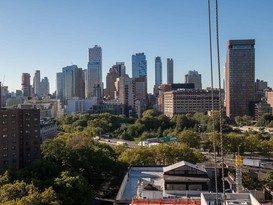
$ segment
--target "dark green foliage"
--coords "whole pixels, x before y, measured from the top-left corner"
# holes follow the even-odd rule
[[[186,144],[182,144],[164,143],[165,144],[160,144],[155,146],[149,147],[137,147],[132,149],[128,149],[121,153],[120,157],[119,155],[119,160],[129,165],[168,165],[184,160],[193,163],[201,162],[205,160],[205,157],[198,151],[194,151],[187,146]]]
[[[251,120],[253,119],[249,116],[246,115],[242,116],[236,116],[234,119],[237,125],[240,126],[247,126],[251,125]]]
[[[68,171],[65,171],[61,173],[59,177],[55,178],[54,183],[54,187],[59,197],[63,204],[70,205],[79,204],[86,205],[90,204],[90,202],[92,198],[94,193],[90,186],[86,180],[82,175],[74,173],[72,173]]]
[[[264,184],[269,188],[272,190],[273,188],[273,171],[268,171],[266,174],[266,175],[263,180]]]
[[[268,126],[269,124],[271,127],[273,119],[273,115],[269,113],[267,113],[265,114],[261,117],[257,123],[257,126],[264,127]]]
[[[256,173],[249,171],[248,172],[244,172],[243,175],[243,187],[248,189],[249,190],[254,190],[256,189],[261,190],[262,188],[262,184],[260,180],[259,182],[259,180]]]

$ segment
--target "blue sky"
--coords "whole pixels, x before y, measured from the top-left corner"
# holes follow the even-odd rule
[[[35,70],[41,70],[41,77],[48,76],[52,93],[55,89],[56,73],[61,71],[62,67],[73,64],[86,69],[88,60],[88,48],[97,44],[102,47],[103,63],[103,82],[110,67],[118,61],[125,62],[127,72],[131,77],[131,55],[143,51],[147,56],[148,66],[148,88],[150,93],[154,84],[154,61],[156,56],[160,56],[163,64],[163,83],[166,83],[166,58],[174,58],[174,82],[184,82],[184,75],[190,70],[197,70],[202,76],[203,87],[210,86],[210,73],[207,0],[172,0],[168,1],[154,0],[64,0],[28,0],[24,1],[18,0],[0,0],[0,80],[12,90],[21,89],[21,74],[26,71],[33,77]],[[251,38],[256,39],[256,78],[268,81],[269,86],[273,87],[273,76],[272,72],[273,64],[273,0],[267,0],[259,1],[255,0],[219,0],[219,27],[222,77],[223,79],[227,39],[246,39]],[[212,0],[213,32],[215,33],[215,6]],[[214,54],[216,49],[215,44],[216,40],[214,34],[213,38]],[[217,59],[214,55],[214,66],[216,71]]]

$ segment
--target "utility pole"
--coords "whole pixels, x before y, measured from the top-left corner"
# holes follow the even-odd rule
[[[238,152],[236,156],[235,157],[236,173],[236,192],[239,193],[242,189],[242,156],[241,158],[239,150],[240,146],[238,146]]]

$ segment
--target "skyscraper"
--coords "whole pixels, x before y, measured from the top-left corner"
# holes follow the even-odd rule
[[[155,80],[154,91],[154,95],[157,96],[158,94],[158,87],[161,83],[162,85],[162,64],[161,59],[158,55],[155,59]]]
[[[185,75],[185,83],[194,83],[195,90],[196,89],[202,90],[200,89],[202,89],[202,85],[201,74],[198,74],[198,72],[194,70],[195,71],[189,71],[188,74]]]
[[[138,101],[142,102],[146,103],[147,99],[147,64],[146,55],[145,57],[144,53],[137,53],[134,55],[132,55],[132,75],[134,86],[134,94],[135,100],[140,100]]]
[[[84,84],[84,74],[82,70],[82,68],[78,68],[77,65],[72,65],[70,66],[65,67],[61,70],[63,71],[62,74],[57,73],[57,96],[59,96],[62,92],[63,96],[63,98],[62,96],[64,102],[67,100],[71,99],[74,97],[84,98],[84,91],[85,93]],[[63,86],[61,90],[59,86]]]
[[[116,62],[115,68],[119,76],[124,76],[126,73],[126,67],[124,62]]]
[[[254,46],[256,41],[252,39],[246,40],[229,40],[227,45],[226,66],[225,76],[226,82],[226,113],[228,117],[233,118],[236,116],[250,115],[254,112],[251,112],[251,104],[255,98],[255,50]]]
[[[133,79],[131,78],[126,74],[127,75],[122,76],[118,78],[117,79],[115,83],[116,85],[116,92],[120,103],[121,103],[129,107],[134,107],[134,101],[133,84]]]
[[[63,93],[64,89],[63,82],[63,74],[64,73],[60,72],[56,74],[56,98],[61,100],[62,102],[63,100],[63,95],[64,97]]]
[[[171,58],[167,58],[167,84],[173,84],[173,59]]]
[[[40,96],[40,77],[41,79],[40,74],[40,70],[36,70],[34,75],[33,82],[33,87],[34,95]]]
[[[22,84],[21,82],[22,88],[23,96],[27,97],[31,97],[31,91],[30,78],[30,74],[28,73],[23,73],[22,76],[22,82],[21,80]]]
[[[102,92],[102,48],[96,45],[92,48],[89,48],[89,59],[87,73],[87,96],[85,97],[92,97],[96,96],[97,97],[101,96]]]
[[[40,85],[40,95],[43,96],[47,96],[49,93],[49,81],[47,77],[44,77],[41,82]]]
[[[117,71],[115,66],[113,66],[109,69],[109,73],[107,73],[106,80],[106,86],[105,95],[106,99],[109,99],[110,100],[115,98],[115,84],[116,80],[119,76],[119,75]],[[124,76],[123,74],[122,76]]]
[[[144,53],[137,53],[134,55],[132,55],[132,77],[135,78],[143,77],[143,76],[147,77],[147,62],[146,57]]]

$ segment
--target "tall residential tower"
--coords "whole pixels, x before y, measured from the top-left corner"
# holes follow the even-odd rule
[[[173,84],[173,59],[169,58],[167,58],[167,84]]]
[[[26,97],[30,97],[32,96],[31,89],[30,78],[30,74],[28,73],[22,73],[22,77],[21,80],[23,81],[21,81],[23,96]]]
[[[89,59],[87,73],[87,87],[86,85],[87,91],[86,90],[87,95],[86,98],[93,97],[100,97],[102,94],[102,69],[102,48],[96,45],[92,48],[89,48]]]
[[[229,40],[227,45],[226,66],[225,76],[226,96],[226,115],[231,118],[234,118],[235,116],[252,115],[251,105],[255,99],[255,50],[254,46],[256,41],[252,39],[246,40]]]
[[[33,87],[34,95],[40,96],[40,82],[41,84],[40,80],[41,82],[40,70],[36,70],[34,75],[33,82]]]
[[[161,59],[158,55],[155,59],[155,80],[154,91],[154,95],[157,96],[158,94],[158,88],[161,83],[162,85],[162,64]]]
[[[146,101],[147,93],[147,62],[146,57],[144,53],[137,53],[134,55],[132,55],[132,76],[134,83],[134,88],[135,100]]]

